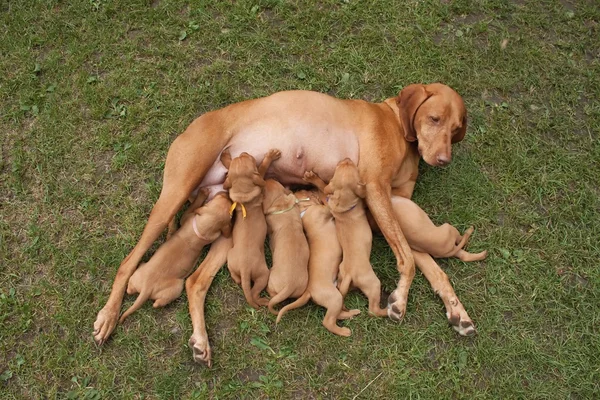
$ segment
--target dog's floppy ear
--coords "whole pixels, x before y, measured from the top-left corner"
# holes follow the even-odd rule
[[[459,142],[463,140],[465,136],[467,128],[467,119],[466,114],[464,114],[462,122],[462,126],[458,131],[451,139],[451,143],[455,143]]]
[[[203,208],[204,207],[199,207],[197,208],[192,212],[197,215],[202,215],[204,211]]]
[[[420,84],[412,84],[403,88],[396,99],[396,103],[399,109],[399,114],[404,132],[405,139],[410,142],[413,142],[417,140],[417,136],[414,127],[414,118],[417,111],[421,105],[431,94],[427,92],[424,85]]]
[[[227,175],[224,182],[223,183],[223,189],[227,190],[231,189],[231,182],[228,175]]]
[[[232,230],[232,226],[231,221],[226,221],[221,230],[221,234],[226,238],[230,238],[231,236]]]
[[[224,150],[221,154],[220,159],[221,163],[225,166],[226,169],[229,169],[231,162],[232,159],[231,154],[229,151],[230,150]]]
[[[266,184],[262,176],[257,172],[252,175],[252,182],[256,185],[261,187],[265,187]]]
[[[362,182],[358,182],[355,188],[354,189],[354,193],[359,197],[362,199],[366,198],[366,185]]]

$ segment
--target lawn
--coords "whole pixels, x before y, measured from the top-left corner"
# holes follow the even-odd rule
[[[596,264],[600,253],[600,7],[596,1],[421,1],[295,0],[185,1],[153,0],[0,1],[0,146],[0,398],[333,398],[494,398],[586,399],[600,393],[600,271]],[[453,163],[445,170],[422,165],[414,199],[438,224],[449,222],[461,229],[477,227],[469,249],[491,251],[485,262],[464,263],[452,258],[439,260],[478,329],[476,337],[460,338],[447,323],[443,305],[419,272],[411,289],[406,319],[400,324],[367,316],[365,298],[354,292],[347,297],[348,306],[366,311],[346,324],[354,336],[340,339],[321,327],[324,310],[312,304],[287,314],[278,326],[266,310],[251,310],[225,268],[217,276],[207,298],[207,326],[214,353],[212,370],[194,363],[186,343],[192,331],[185,296],[163,309],[154,310],[149,303],[117,329],[101,349],[92,342],[92,323],[107,299],[117,267],[136,242],[161,187],[163,163],[170,143],[198,115],[231,103],[289,89],[311,89],[342,97],[379,101],[396,95],[409,82],[446,82],[464,97],[470,118],[466,140],[454,146]],[[393,254],[381,237],[375,238],[371,261],[388,294],[398,279]]]

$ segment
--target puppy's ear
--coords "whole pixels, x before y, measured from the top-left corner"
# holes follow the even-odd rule
[[[256,173],[253,174],[253,176],[252,180],[254,184],[261,187],[265,187],[266,184],[264,180],[257,171]]]
[[[403,88],[396,99],[396,103],[399,109],[399,114],[404,132],[405,139],[410,142],[413,142],[417,140],[417,135],[414,126],[414,118],[417,111],[421,105],[431,94],[427,92],[424,85],[420,84],[412,84]]]
[[[462,122],[462,126],[458,131],[451,139],[451,143],[455,143],[459,142],[463,140],[465,136],[467,128],[467,119],[466,114],[464,114]]]
[[[227,221],[224,225],[221,230],[221,234],[226,238],[230,238],[231,236],[232,230],[232,226],[230,221]]]
[[[231,182],[229,178],[229,176],[227,176],[223,184],[223,189],[227,190],[231,189]]]
[[[224,150],[221,154],[220,159],[221,163],[225,166],[226,169],[229,169],[231,162],[232,159],[231,154],[229,151],[230,150]]]
[[[362,182],[358,182],[354,190],[354,193],[359,197],[362,199],[365,199],[366,197],[366,185]]]

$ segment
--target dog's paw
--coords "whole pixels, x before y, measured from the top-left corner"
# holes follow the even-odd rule
[[[464,308],[458,299],[456,299],[450,303],[453,304],[452,309],[446,312],[446,315],[450,324],[457,333],[462,336],[473,336],[476,332],[475,325],[468,315]]]
[[[110,309],[103,308],[98,314],[94,326],[93,334],[95,342],[99,345],[104,344],[108,338],[115,328],[118,320],[118,312]]]
[[[190,338],[188,343],[193,353],[193,358],[195,362],[200,363],[205,363],[209,368],[212,367],[211,350],[208,339],[207,337],[200,335],[192,335]]]
[[[316,175],[312,170],[310,171],[306,171],[303,177],[303,180],[309,182],[315,178],[316,176]]]
[[[204,187],[199,189],[198,196],[202,195],[204,197],[208,197],[210,195],[211,191],[209,187]]]
[[[351,319],[352,318],[355,316],[359,315],[361,311],[357,309],[353,309],[351,310],[345,310],[341,311],[337,318],[339,320]]]
[[[398,298],[395,291],[389,296],[388,300],[387,311],[387,316],[394,321],[399,322],[404,318],[406,311],[406,301]]]
[[[267,157],[271,159],[273,161],[277,160],[281,158],[281,151],[278,149],[272,149],[268,151],[265,157]]]

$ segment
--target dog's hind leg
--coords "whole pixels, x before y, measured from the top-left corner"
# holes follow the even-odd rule
[[[195,272],[186,280],[186,289],[189,305],[189,310],[192,322],[193,332],[189,340],[188,344],[192,350],[194,362],[204,362],[208,367],[212,367],[211,350],[205,324],[204,308],[206,295],[217,272],[225,263],[227,259],[227,254],[233,243],[233,239],[220,236],[211,246],[205,258]]]
[[[100,311],[94,324],[93,338],[99,344],[103,344],[113,331],[117,323],[122,302],[127,283],[145,253],[165,229],[192,192],[200,183],[229,140],[231,134],[222,129],[221,124],[212,112],[197,119],[179,136],[175,140],[169,149],[165,163],[163,185],[159,198],[153,207],[141,236],[135,247],[122,262],[118,269],[107,303]]]

